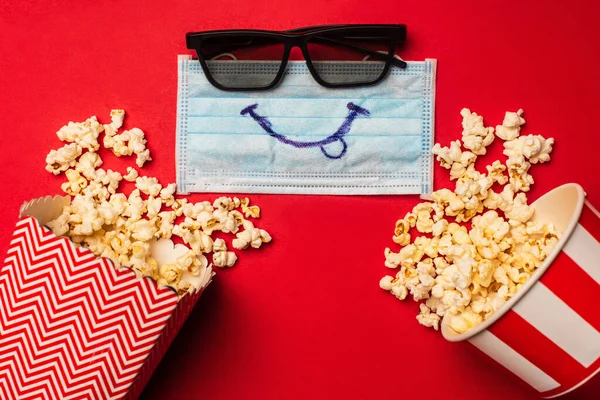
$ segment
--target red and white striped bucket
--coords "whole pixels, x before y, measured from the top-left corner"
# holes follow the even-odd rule
[[[458,334],[443,323],[442,332],[447,340],[454,342],[467,340],[537,390],[545,398],[557,397],[577,389],[600,372],[600,310],[596,307],[600,296],[600,213],[586,201],[582,187],[576,184],[566,184],[551,191],[533,203],[535,210],[534,220],[553,223],[563,235],[554,250],[518,293],[489,319],[466,333]]]

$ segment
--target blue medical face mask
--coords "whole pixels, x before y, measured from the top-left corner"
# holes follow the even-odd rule
[[[198,61],[186,56],[179,56],[177,131],[177,184],[180,192],[272,193],[319,194],[427,194],[431,192],[433,179],[431,150],[433,135],[436,61],[429,59],[423,62],[409,62],[406,69],[392,68],[387,78],[378,85],[344,89],[328,89],[316,84],[303,61],[290,63],[282,83],[271,91],[227,92],[213,87],[206,78]],[[253,79],[249,72],[271,71],[278,63],[263,61],[212,61],[214,74],[231,74],[230,79]],[[368,74],[369,61],[357,62],[328,62],[321,66],[322,74],[331,74],[333,79],[344,74]]]

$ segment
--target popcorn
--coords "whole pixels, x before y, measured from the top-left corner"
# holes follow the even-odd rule
[[[527,199],[525,193],[521,193],[514,197],[513,203],[509,209],[505,210],[505,214],[509,219],[509,223],[514,226],[523,223],[527,222],[533,215],[534,211],[533,207],[527,205]]]
[[[65,173],[66,178],[69,180],[61,185],[61,189],[66,193],[71,195],[75,195],[80,193],[87,186],[88,182],[78,171],[72,169],[68,169]]]
[[[76,165],[76,159],[82,154],[82,147],[75,143],[72,143],[57,150],[51,150],[46,157],[46,170],[56,175],[57,175]]]
[[[175,199],[177,184],[171,183],[163,187],[155,177],[140,176],[136,168],[128,167],[125,175],[117,171],[99,168],[104,163],[96,151],[100,148],[97,139],[100,132],[105,131],[103,144],[119,156],[137,154],[136,164],[141,168],[145,162],[151,160],[143,131],[137,128],[117,133],[123,124],[125,112],[121,110],[111,110],[111,124],[102,125],[93,117],[82,123],[69,123],[57,133],[61,140],[72,142],[57,150],[52,150],[47,157],[47,170],[56,175],[65,172],[66,180],[60,187],[73,197],[71,202],[56,219],[47,223],[55,234],[67,236],[74,242],[87,247],[97,256],[110,258],[116,266],[131,268],[139,276],[151,277],[160,285],[170,286],[181,296],[204,287],[211,280],[212,270],[205,254],[213,253],[214,266],[230,267],[235,264],[238,255],[227,250],[227,243],[222,239],[213,240],[210,235],[215,231],[238,234],[232,244],[237,248],[257,247],[271,241],[271,236],[264,230],[257,228],[243,217],[259,218],[261,210],[256,206],[250,206],[249,199],[221,197],[214,201],[214,205],[207,201],[191,204],[185,198]],[[169,238],[173,235],[180,236],[190,249],[174,262],[161,265],[150,254],[150,243],[157,238]],[[119,191],[120,182],[124,179],[135,184],[136,188],[127,196]],[[176,218],[185,215],[185,221],[175,225]]]
[[[146,141],[144,132],[138,128],[134,128],[123,133],[128,135],[128,141],[127,145],[131,152],[136,154],[140,154],[146,150],[146,145],[147,141]]]
[[[498,160],[496,160],[490,165],[486,167],[488,174],[488,176],[492,181],[504,186],[508,181],[508,176],[504,175],[504,171],[508,168]]]
[[[184,199],[175,199],[175,200],[171,206],[171,207],[175,212],[177,217],[179,217],[184,214],[183,213],[184,209],[182,208],[188,203],[187,199],[183,198]]]
[[[271,236],[264,230],[255,228],[253,224],[249,221],[244,221],[244,231],[240,232],[236,234],[236,238],[232,242],[233,247],[239,250],[245,249],[249,246],[255,248],[259,248],[263,243],[267,243],[271,241]]]
[[[432,149],[432,153],[437,156],[437,160],[440,161],[441,166],[447,169],[450,169],[450,179],[455,180],[462,176],[468,167],[474,163],[476,156],[474,153],[468,151],[462,152],[460,141],[451,142],[450,147],[442,147],[438,144],[435,144]]]
[[[110,225],[115,224],[118,218],[125,210],[127,206],[127,199],[125,195],[121,193],[117,194],[113,194],[108,201],[104,200],[98,205],[98,210],[99,214],[103,219],[105,225]]]
[[[382,289],[389,291],[392,289],[393,284],[393,277],[388,275],[388,276],[383,277],[380,281],[380,284],[379,284]]]
[[[123,176],[123,179],[129,182],[135,182],[139,175],[137,170],[135,168],[131,167],[127,167],[127,174]]]
[[[76,195],[73,199],[70,206],[67,209],[71,216],[69,221],[72,226],[72,233],[77,236],[82,235],[91,235],[92,233],[101,229],[103,224],[103,220],[100,216],[98,210],[96,209],[94,200],[89,196]]]
[[[232,267],[237,260],[237,256],[235,253],[228,251],[217,252],[213,253],[213,264],[218,267]]]
[[[462,151],[461,141],[451,142],[450,147],[433,146],[432,152],[443,167],[450,170],[450,178],[456,182],[454,191],[442,188],[431,195],[432,202],[420,203],[395,224],[393,241],[403,247],[397,252],[385,248],[385,267],[400,268],[395,277],[385,276],[378,285],[402,301],[410,294],[416,302],[423,300],[417,320],[423,325],[437,330],[441,321],[459,333],[465,332],[489,318],[515,294],[554,249],[559,239],[559,234],[553,225],[530,222],[535,210],[527,204],[526,193],[534,182],[529,172],[533,164],[549,161],[554,140],[532,135],[520,137],[520,129],[524,122],[521,109],[515,113],[507,112],[502,125],[497,126],[496,135],[505,140],[504,153],[508,158],[505,165],[498,160],[485,167],[487,174],[475,170],[476,157],[486,153],[485,147],[494,140],[494,129],[483,126],[483,118],[467,109],[462,109],[463,129],[462,146],[472,151]],[[421,236],[411,237],[411,228],[423,233],[431,233],[432,237]],[[503,186],[500,194],[491,189],[494,183]],[[470,225],[459,225],[469,220]]]
[[[524,157],[532,164],[548,162],[550,159],[550,155],[554,142],[553,138],[546,139],[539,135],[528,135],[519,137],[504,143],[504,154],[510,158]]]
[[[216,252],[227,251],[227,246],[224,240],[219,238],[220,239],[216,239],[213,243],[213,251]]]
[[[103,142],[104,147],[111,149],[114,154],[118,157],[131,155],[132,151],[127,144],[127,142],[129,139],[129,135],[126,131],[120,134],[116,134],[116,130],[114,133],[105,135]]]
[[[157,222],[158,229],[155,235],[159,238],[164,238],[169,239],[172,235],[174,227],[173,223],[176,217],[175,212],[173,211],[164,211],[157,214],[158,220],[158,224]]]
[[[451,328],[458,333],[463,333],[467,331],[477,325],[483,322],[483,318],[479,314],[474,312],[469,307],[458,315],[448,314],[449,318],[448,324]]]
[[[430,308],[424,304],[420,304],[420,313],[417,317],[418,322],[422,325],[428,327],[432,327],[436,330],[439,330],[440,316],[436,314],[432,314]]]
[[[181,278],[183,272],[181,268],[175,263],[171,263],[169,264],[163,264],[159,269],[159,277],[157,281],[159,286],[173,286],[177,287],[178,282]]]
[[[143,177],[138,177],[135,181],[135,185],[137,189],[139,189],[143,193],[152,196],[158,196],[162,188],[157,179],[152,177],[141,176]]]
[[[218,210],[225,211],[230,211],[240,206],[241,205],[241,201],[237,198],[223,197],[218,197],[213,203],[213,208]]]
[[[408,289],[405,286],[401,285],[394,285],[391,290],[391,293],[397,298],[401,300],[403,300],[407,297],[408,293]]]
[[[425,210],[424,210],[417,212],[417,217],[416,228],[419,232],[424,233],[431,233],[434,222],[429,212]]]
[[[97,182],[99,182],[107,188],[108,192],[112,194],[116,193],[116,189],[118,188],[119,184],[122,179],[122,175],[118,171],[114,171],[110,170],[105,171],[102,169],[96,170],[96,176],[94,180]]]
[[[81,147],[87,149],[91,152],[96,152],[99,148],[99,144],[97,140],[98,136],[105,129],[97,120],[95,116],[93,116],[83,122],[77,123],[71,121],[60,129],[57,133],[58,138],[62,141],[66,142],[75,143]]]
[[[162,202],[160,198],[154,198],[153,196],[149,196],[148,200],[147,201],[147,216],[151,219],[157,217],[157,216],[160,211],[162,204]]]
[[[150,156],[149,150],[146,150],[142,152],[138,154],[137,153],[136,161],[136,165],[141,168],[143,167],[145,163],[152,160],[152,158]]]
[[[434,237],[440,237],[446,230],[448,226],[448,221],[444,219],[441,219],[433,224],[432,226],[432,230],[431,232]]]
[[[520,134],[520,128],[526,121],[522,117],[524,110],[520,109],[516,112],[506,112],[502,125],[496,126],[496,135],[501,139],[505,141],[515,140]]]
[[[191,248],[196,254],[209,253],[213,252],[214,242],[210,235],[207,234],[199,230],[193,232],[191,240],[189,242]]]
[[[401,219],[396,222],[396,228],[395,226],[393,241],[401,246],[405,246],[409,244],[411,239],[409,232],[411,226],[410,226],[409,222],[404,219]]]
[[[103,125],[106,132],[103,142],[105,148],[111,149],[113,153],[119,157],[124,156],[129,156],[136,153],[136,165],[141,168],[148,161],[152,161],[149,151],[146,147],[147,140],[143,131],[139,127],[124,131],[120,134],[117,134],[118,130],[122,125],[125,114],[123,110],[111,110],[111,124]],[[133,174],[127,178],[132,180],[134,179]]]
[[[102,165],[103,161],[97,153],[93,152],[86,152],[80,156],[74,168],[79,172],[86,178],[90,180],[94,179],[96,175],[96,169]]]
[[[171,183],[164,187],[159,193],[161,201],[167,206],[171,206],[174,202],[175,201],[174,197],[177,187],[176,183]]]
[[[260,208],[257,206],[249,206],[249,198],[245,198],[240,200],[240,202],[242,210],[246,218],[259,218],[260,216]]]
[[[182,210],[183,214],[187,217],[193,218],[197,218],[202,212],[213,213],[214,209],[210,202],[204,201],[206,202],[191,203],[187,203],[182,206]]]
[[[239,217],[234,211],[228,211],[219,209],[214,211],[213,210],[213,215],[218,221],[219,226],[221,231],[227,233],[237,233],[239,230],[239,225],[243,218],[240,213]]]
[[[460,159],[462,151],[460,141],[456,140],[458,141],[451,142],[450,147],[442,147],[436,143],[432,149],[432,153],[437,156],[436,158],[440,163],[443,168],[450,169],[455,161],[456,162]]]
[[[70,214],[64,212],[56,219],[49,222],[45,225],[53,231],[56,236],[62,236],[69,232],[70,228],[69,224]]]
[[[483,124],[483,117],[479,116],[475,113],[471,113],[469,109],[465,108],[461,110],[461,116],[463,117],[462,126],[463,126],[462,139],[464,147],[471,150],[476,155],[482,155],[486,154],[486,146],[488,146],[494,141],[494,128],[490,127],[486,128]]]
[[[114,136],[118,130],[123,124],[125,114],[124,110],[114,109],[116,110],[111,110],[110,116],[111,118],[111,124],[105,124],[104,126],[105,136]]]

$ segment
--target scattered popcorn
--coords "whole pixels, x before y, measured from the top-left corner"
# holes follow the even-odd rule
[[[497,183],[501,185],[505,185],[509,179],[503,172],[508,168],[498,160],[496,160],[490,165],[486,167],[488,173],[487,174],[491,181]]]
[[[104,127],[105,135],[110,136],[114,136],[123,124],[125,114],[124,110],[111,110],[110,116],[111,116],[111,124],[105,124]]]
[[[80,193],[87,186],[88,182],[78,171],[72,169],[68,169],[65,173],[66,178],[69,180],[61,185],[61,189],[66,193],[71,195],[75,195]]]
[[[420,304],[420,313],[417,317],[418,322],[422,325],[428,327],[432,327],[436,330],[439,330],[440,316],[436,314],[432,314],[430,309],[424,304]]]
[[[212,273],[206,254],[213,253],[213,264],[219,267],[232,267],[237,260],[237,255],[227,250],[227,243],[222,239],[213,240],[210,235],[215,231],[238,234],[231,244],[238,249],[260,246],[271,241],[271,236],[264,230],[255,227],[246,217],[258,218],[260,214],[259,206],[249,206],[249,199],[222,197],[215,200],[213,204],[207,201],[189,204],[186,198],[175,198],[177,186],[174,182],[163,187],[155,177],[140,176],[136,168],[128,167],[125,175],[117,171],[99,168],[104,162],[96,152],[99,148],[98,136],[104,130],[104,146],[118,156],[137,154],[136,164],[140,168],[151,159],[143,131],[137,128],[117,133],[123,124],[125,114],[124,110],[111,110],[111,124],[101,125],[94,116],[82,123],[71,122],[56,133],[59,138],[70,143],[59,149],[50,151],[46,159],[46,170],[56,175],[65,172],[66,181],[61,186],[62,190],[72,196],[71,202],[56,219],[46,224],[56,235],[67,236],[74,242],[87,247],[97,256],[110,258],[117,267],[131,268],[138,275],[152,278],[161,286],[171,286],[180,296],[194,292],[205,286],[210,280]],[[175,262],[161,265],[150,255],[150,242],[159,238],[171,238],[173,234],[180,237],[190,249]],[[121,180],[135,182],[136,187],[128,196],[118,192]],[[176,217],[185,216],[185,221],[175,225]]]
[[[520,109],[516,112],[506,112],[502,125],[496,126],[496,135],[501,139],[505,141],[510,141],[515,139],[519,136],[520,132],[520,128],[526,121],[522,117],[524,110]]]
[[[177,189],[177,187],[176,183],[173,183],[169,184],[160,191],[160,198],[163,203],[167,206],[170,206],[175,202],[174,195]]]
[[[160,198],[153,198],[155,197],[151,196],[148,197],[146,209],[147,207],[147,216],[151,219],[157,217],[160,211],[162,206],[162,202]]]
[[[72,143],[57,150],[51,150],[46,158],[46,170],[56,175],[57,175],[76,165],[76,159],[82,154],[82,147],[75,143]]]
[[[126,134],[128,138],[128,142],[127,145],[131,152],[136,154],[140,154],[146,150],[146,141],[144,132],[138,128],[134,128],[123,132],[123,134]]]
[[[486,147],[492,143],[494,139],[494,128],[490,127],[484,127],[483,122],[483,117],[471,112],[469,109],[465,108],[461,110],[461,115],[463,118],[462,124],[463,128],[462,137],[463,146],[468,149],[469,149],[476,155],[482,155],[486,154]]]
[[[455,180],[464,175],[467,168],[474,163],[476,156],[474,153],[468,151],[462,152],[460,141],[456,141],[452,142],[449,148],[440,146],[439,144],[435,144],[432,149],[432,153],[437,156],[437,160],[440,161],[441,166],[447,169],[450,169],[450,179]]]
[[[271,241],[271,236],[265,231],[261,229],[255,228],[253,224],[249,221],[244,221],[243,225],[245,229],[241,232],[236,234],[236,238],[232,242],[233,247],[239,250],[243,250],[250,246],[254,248],[259,248],[263,243],[267,243]]]
[[[116,193],[116,191],[122,178],[122,176],[118,171],[114,171],[110,170],[105,171],[102,169],[98,169],[96,173],[95,181],[100,183],[107,188],[108,192],[112,194]]]
[[[237,256],[235,253],[228,251],[222,251],[213,253],[213,264],[217,267],[232,267],[237,260]]]
[[[507,112],[502,125],[496,126],[496,135],[504,141],[504,153],[508,158],[505,164],[498,160],[486,167],[487,174],[482,174],[475,169],[476,156],[486,154],[486,148],[494,139],[494,129],[484,126],[482,117],[466,109],[462,109],[463,127],[462,146],[472,151],[462,151],[461,141],[451,142],[450,147],[434,146],[432,151],[443,168],[450,169],[450,180],[456,180],[455,190],[442,189],[431,194],[432,202],[420,203],[395,225],[393,241],[403,247],[397,253],[388,248],[384,251],[386,268],[400,269],[395,276],[384,276],[378,286],[403,301],[410,293],[415,301],[422,301],[417,319],[420,324],[438,330],[440,323],[446,324],[458,333],[463,333],[489,318],[512,297],[553,250],[560,236],[554,225],[530,222],[535,210],[527,202],[526,193],[534,182],[529,172],[532,164],[549,162],[554,140],[532,135],[520,137],[520,130],[525,121],[522,117],[523,111]],[[411,228],[421,233],[430,233],[432,237],[422,236],[411,238]],[[499,194],[491,187],[496,183],[504,187]],[[470,225],[459,224],[470,221]]]
[[[401,246],[405,246],[410,243],[411,238],[409,232],[411,227],[409,222],[405,219],[401,219],[396,222],[396,227],[394,233],[393,241]]]
[[[135,182],[137,179],[139,175],[138,172],[135,168],[131,167],[127,167],[127,174],[123,176],[123,179],[129,182]]]
[[[249,198],[245,198],[240,200],[240,202],[242,210],[246,218],[252,217],[253,218],[259,218],[260,216],[260,208],[257,206],[249,206]]]
[[[393,277],[388,275],[388,276],[383,277],[380,281],[380,287],[385,290],[389,291],[392,289],[393,283]]]
[[[220,239],[216,239],[213,243],[213,251],[216,252],[227,251],[227,246],[224,240],[219,238]]]
[[[152,196],[158,196],[163,187],[158,183],[157,178],[151,177],[142,176],[137,178],[135,182],[135,186],[143,193]]]
[[[83,175],[86,179],[90,180],[95,179],[96,175],[96,169],[102,165],[103,161],[97,153],[89,151],[85,153],[80,156],[76,164],[75,169]]]
[[[554,142],[553,138],[546,139],[539,135],[530,135],[526,136],[521,136],[512,140],[504,142],[504,154],[510,158],[514,158],[523,156],[532,164],[548,162],[550,159],[550,155]]]
[[[83,122],[77,123],[71,121],[60,129],[57,133],[58,138],[62,141],[78,144],[81,148],[87,149],[92,152],[99,150],[99,144],[97,140],[98,136],[105,129],[97,120],[95,116],[93,116]]]
[[[137,157],[136,160],[136,165],[141,168],[143,167],[145,163],[152,160],[149,150],[146,150],[136,155],[138,156]]]

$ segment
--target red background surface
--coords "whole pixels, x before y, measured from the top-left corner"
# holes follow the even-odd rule
[[[112,107],[127,110],[126,127],[140,126],[146,133],[154,160],[144,172],[167,183],[175,180],[176,55],[185,52],[184,35],[186,31],[225,28],[281,29],[328,23],[407,23],[409,40],[400,55],[409,61],[431,57],[439,59],[436,113],[436,140],[445,144],[460,137],[460,108],[467,107],[485,116],[490,125],[500,124],[505,111],[525,108],[526,132],[557,138],[552,163],[533,168],[536,184],[529,197],[533,200],[560,183],[573,182],[583,184],[593,204],[600,205],[598,155],[600,136],[597,131],[600,32],[594,2],[452,2],[332,0],[295,2],[222,0],[218,1],[92,1],[0,2],[0,152],[1,212],[0,250],[4,255],[22,202],[38,196],[59,193],[62,180],[43,171],[46,152],[61,145],[54,132],[70,120],[81,121],[93,114],[105,122]],[[318,398],[374,399],[409,397],[461,399],[522,399],[536,397],[534,392],[505,371],[497,368],[467,343],[446,343],[439,333],[419,326],[415,319],[418,308],[411,300],[401,303],[378,288],[378,280],[390,271],[383,266],[383,249],[390,245],[394,222],[418,202],[416,196],[360,197],[255,195],[250,198],[264,210],[261,225],[276,239],[262,250],[244,252],[235,268],[218,273],[146,388],[143,399],[295,399]],[[122,169],[134,161],[105,156],[106,167]],[[436,189],[448,184],[447,173],[436,166]],[[214,195],[196,195],[191,200],[214,199]],[[492,154],[500,154],[501,143],[493,144]]]

